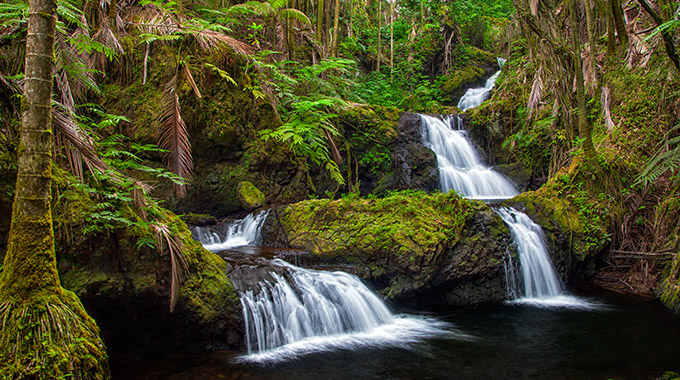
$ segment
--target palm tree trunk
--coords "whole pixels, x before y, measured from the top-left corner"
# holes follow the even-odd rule
[[[57,271],[51,208],[52,154],[51,104],[57,0],[30,0],[29,5],[28,31],[26,37],[24,101],[25,107],[22,120],[21,141],[18,157],[18,170],[8,243],[0,280],[0,320],[6,321],[0,325],[0,372],[8,378],[109,378],[105,350],[96,325],[86,313],[77,297],[61,287]],[[58,329],[44,328],[58,325]]]

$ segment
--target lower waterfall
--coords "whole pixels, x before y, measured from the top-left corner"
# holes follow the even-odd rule
[[[583,308],[588,309],[599,306],[580,298],[572,296],[566,293],[551,260],[546,246],[542,228],[531,220],[527,215],[510,207],[501,207],[496,210],[497,213],[510,228],[513,239],[517,246],[520,261],[519,266],[515,265],[510,257],[506,263],[506,278],[509,296],[517,303],[533,304],[538,306]],[[516,271],[521,272],[521,276],[516,275]]]

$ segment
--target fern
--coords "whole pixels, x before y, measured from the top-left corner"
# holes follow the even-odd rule
[[[669,171],[674,175],[680,167],[680,136],[672,137],[670,136],[680,132],[680,124],[677,124],[665,134],[664,139],[661,143],[662,145],[653,158],[648,161],[643,170],[637,178],[636,184],[642,183],[643,185],[647,185],[654,181]]]

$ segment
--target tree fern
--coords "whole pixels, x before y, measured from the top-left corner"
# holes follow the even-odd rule
[[[662,142],[662,145],[653,158],[649,160],[644,169],[637,178],[637,182],[646,185],[654,181],[668,171],[675,175],[680,167],[680,136],[670,137],[680,131],[680,124],[677,124],[667,132],[664,138],[665,142]],[[679,177],[675,177],[676,182]]]

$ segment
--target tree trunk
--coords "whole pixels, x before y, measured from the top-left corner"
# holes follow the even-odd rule
[[[589,60],[590,58],[591,72],[591,78],[593,86],[593,90],[597,91],[599,84],[598,70],[596,56],[597,51],[596,47],[595,38],[595,21],[594,17],[593,4],[594,0],[585,0],[588,41],[590,49]]]
[[[378,35],[377,56],[377,71],[380,72],[381,60],[381,37],[382,15],[382,0],[378,0]]]
[[[579,128],[579,135],[583,141],[582,146],[587,160],[594,161],[595,157],[595,151],[592,140],[592,128],[588,120],[585,97],[584,79],[582,67],[580,42],[579,41],[579,26],[577,12],[576,0],[569,0],[570,6],[569,13],[570,11],[571,35],[572,49],[576,87],[576,94],[578,110],[577,117]]]
[[[605,6],[606,11],[607,31],[607,55],[612,56],[616,54],[617,49],[616,45],[615,28],[616,30],[613,11],[612,7],[607,0],[607,3]]]
[[[323,28],[324,6],[324,0],[318,0],[317,3],[317,38],[318,42],[322,45],[323,43]]]
[[[340,4],[340,0],[335,0],[334,18],[333,23],[333,57],[337,57],[339,50],[339,18]]]
[[[391,19],[390,26],[390,70],[391,78],[393,81],[394,67],[394,27],[393,29],[394,23],[394,8],[396,0],[392,0],[390,4],[390,21]]]
[[[0,280],[0,320],[6,321],[0,325],[0,373],[9,378],[35,378],[39,379],[71,377],[81,379],[109,377],[105,350],[94,321],[87,315],[77,297],[61,287],[57,271],[51,208],[52,156],[52,135],[51,104],[56,16],[56,0],[31,0],[29,5],[28,31],[26,37],[24,99],[25,109],[22,119],[21,142],[18,154],[18,170],[8,243]]]
[[[610,0],[610,5],[611,5],[614,18],[615,27],[617,32],[619,42],[622,49],[621,51],[625,53],[628,48],[628,37],[625,20],[623,15],[623,11],[621,5],[620,0]]]

